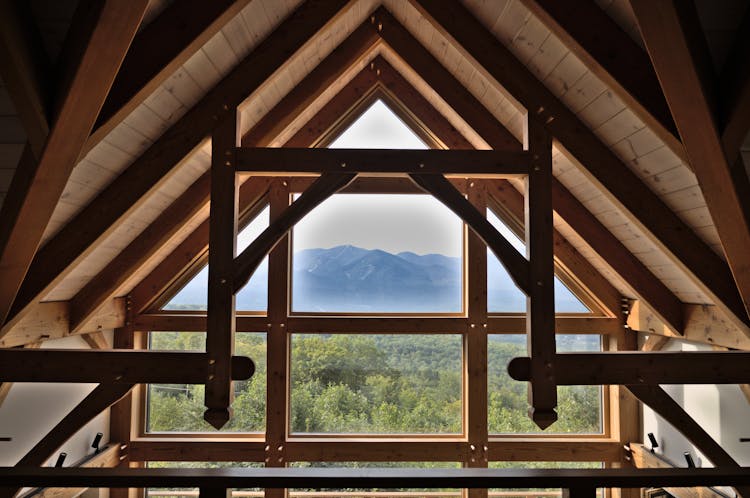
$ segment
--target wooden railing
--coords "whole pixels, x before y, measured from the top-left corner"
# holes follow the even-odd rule
[[[227,497],[227,490],[234,488],[302,488],[311,489],[334,488],[422,488],[439,490],[449,488],[502,488],[509,489],[552,488],[563,489],[568,497],[581,497],[594,498],[598,488],[675,487],[724,485],[737,487],[750,485],[750,468],[646,469],[487,469],[475,468],[453,469],[413,469],[285,468],[185,469],[141,469],[119,468],[110,469],[15,467],[1,467],[0,472],[0,486],[13,487],[63,487],[200,488],[200,498]]]

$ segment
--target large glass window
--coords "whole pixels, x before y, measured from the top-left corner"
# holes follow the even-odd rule
[[[401,313],[460,313],[463,307],[462,286],[463,223],[451,211],[429,195],[340,194],[328,199],[297,224],[293,233],[292,311],[296,312]]]
[[[527,415],[528,406],[527,383],[513,380],[507,373],[507,365],[513,357],[527,356],[526,335],[499,335],[489,334],[488,339],[488,429],[491,434],[533,434],[542,432]],[[602,402],[602,389],[598,386],[559,386],[558,391],[558,420],[543,433],[548,434],[599,434],[603,432]],[[601,351],[601,337],[596,335],[557,334],[556,339],[557,350],[562,352]]]
[[[291,432],[296,433],[437,434],[442,433],[456,434],[461,432],[462,339],[457,335],[408,335],[294,334],[292,338],[291,367]]]
[[[203,420],[204,406],[204,385],[170,384],[149,384],[147,390],[147,418],[146,431],[153,433],[176,432],[216,432],[216,429]],[[255,364],[256,370],[250,380],[234,382],[235,396],[233,404],[234,415],[227,425],[221,429],[225,432],[261,432],[265,430],[266,401],[266,333],[235,333],[235,354],[251,358]],[[149,336],[149,348],[154,350],[205,351],[206,334],[193,332],[151,332]]]
[[[168,311],[191,310],[206,311],[207,306],[208,267],[206,266],[186,284],[161,308]],[[236,294],[236,310],[241,311],[266,311],[267,304],[268,257],[266,257],[245,286]],[[265,207],[238,235],[237,248],[238,253],[247,247],[269,224],[269,208]]]
[[[487,254],[488,312],[526,312],[526,296],[515,286],[508,273],[494,254],[488,249]],[[555,276],[554,280],[555,290],[555,308],[557,313],[587,313],[591,311]],[[519,253],[526,255],[525,244],[488,208],[487,213],[487,219],[516,249]]]

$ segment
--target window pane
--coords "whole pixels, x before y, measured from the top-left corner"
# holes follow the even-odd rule
[[[267,304],[268,258],[266,257],[245,286],[236,294],[236,311],[266,311]],[[208,265],[206,266],[181,289],[162,309],[167,310],[207,310]],[[238,234],[237,247],[238,253],[248,246],[269,224],[269,210],[267,206]]]
[[[462,221],[430,195],[409,195],[341,194],[331,197],[306,216],[294,229],[293,248],[292,310],[296,312],[350,312],[365,313],[434,312],[457,313],[462,311]]]
[[[427,149],[426,144],[397,116],[393,113],[383,101],[377,100],[357,119],[330,144],[328,148],[377,148],[400,149]]]
[[[542,432],[528,416],[527,383],[513,380],[507,373],[507,366],[512,357],[527,356],[526,335],[498,335],[490,334],[488,338],[488,422],[489,432],[495,434],[525,434]],[[560,386],[558,390],[558,420],[544,434],[602,433],[602,389],[598,386]],[[557,334],[557,351],[601,351],[601,340],[599,335],[575,335]]]
[[[146,431],[151,433],[172,432],[216,432],[216,429],[203,420],[204,406],[204,385],[168,384],[149,384],[147,392],[147,414]],[[235,399],[232,405],[234,410],[233,418],[220,430],[224,432],[260,432],[265,430],[266,398],[266,333],[235,333],[235,355],[252,358],[256,368],[254,375],[249,380],[234,382]],[[193,332],[150,332],[149,337],[149,350],[163,350],[205,351],[206,334]]]
[[[515,286],[508,273],[494,254],[488,249],[487,254],[488,308],[488,312],[526,312],[526,296]],[[554,280],[555,290],[555,307],[557,313],[587,313],[591,311],[555,276]],[[515,247],[517,251],[525,256],[526,252],[525,245],[492,211],[487,209],[487,220]]]
[[[294,334],[292,338],[291,373],[291,431],[297,433],[330,433],[409,434],[461,433],[462,338],[458,335],[354,335]]]

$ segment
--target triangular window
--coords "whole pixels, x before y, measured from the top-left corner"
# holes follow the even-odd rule
[[[412,149],[427,149],[428,147],[382,100],[378,99],[368,108],[332,142],[329,144],[329,148]]]
[[[208,265],[207,265],[176,293],[161,309],[170,311],[181,310],[207,310]],[[249,282],[236,294],[236,310],[241,311],[266,311],[267,305],[268,258],[266,258],[252,276]],[[269,210],[267,206],[238,234],[237,247],[238,254],[251,243],[269,224]]]
[[[526,297],[513,283],[508,273],[492,252],[488,250],[488,268],[487,272],[488,300],[488,312],[526,312]],[[555,276],[555,312],[560,313],[590,313],[589,309]],[[487,220],[522,254],[526,254],[525,245],[491,210],[487,210]]]

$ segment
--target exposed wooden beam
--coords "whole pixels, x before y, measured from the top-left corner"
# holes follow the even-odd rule
[[[487,220],[485,214],[477,211],[455,187],[442,176],[434,175],[410,174],[410,178],[419,186],[427,192],[431,194],[463,220],[482,240],[490,249],[506,269],[517,287],[529,296],[530,285],[529,263]]]
[[[225,77],[200,101],[168,130],[143,154],[43,247],[36,256],[13,307],[12,315],[25,312],[29,304],[35,302],[44,291],[65,276],[94,243],[112,231],[119,220],[141,204],[150,192],[154,190],[176,166],[208,137],[216,122],[232,108],[238,105],[274,73],[291,54],[295,52],[317,32],[328,24],[346,2],[342,0],[323,2],[313,0],[304,3]]]
[[[364,58],[368,56],[380,42],[380,37],[367,20],[355,30],[327,57],[322,61],[274,107],[273,111],[268,113],[249,131],[242,138],[242,147],[255,147],[266,146],[276,140],[319,96],[323,92],[332,85],[340,78],[347,68],[351,67]],[[306,147],[310,144],[304,144],[300,147]]]
[[[1,407],[8,395],[13,384],[12,382],[0,382],[0,407]],[[40,341],[39,342],[31,343],[24,346],[29,349],[38,349],[41,345]]]
[[[6,326],[3,331],[6,332],[0,340],[0,347],[13,347],[65,337],[71,335],[69,326],[70,306],[69,302],[45,302],[38,304],[20,320],[14,323],[12,327]],[[126,320],[126,304],[124,298],[115,298],[108,301],[79,328],[79,334],[111,329],[123,326]]]
[[[104,382],[122,384],[155,383],[171,383],[200,384],[205,383],[209,375],[208,353],[118,350],[14,349],[0,349],[0,380],[19,382],[48,382],[89,383]],[[254,364],[249,358],[233,356],[231,360],[231,376],[233,380],[245,380],[251,377],[254,371]]]
[[[281,216],[273,222],[241,253],[234,259],[234,289],[241,289],[247,282],[265,257],[298,221],[329,197],[352,181],[357,173],[337,172],[329,172],[323,174],[289,206]]]
[[[622,297],[619,291],[574,247],[556,229],[553,233],[554,252],[556,269],[556,274],[571,291],[588,307],[593,311],[601,310],[605,314],[612,316],[619,316],[621,312],[621,305]],[[524,197],[509,181],[487,181],[489,206],[519,238],[524,238]],[[557,184],[553,181],[553,195]]]
[[[70,325],[70,333],[76,333],[100,308],[106,304],[135,271],[157,254],[162,245],[172,238],[190,219],[204,211],[209,198],[210,175],[203,175],[168,207],[102,270],[90,280],[86,284],[70,301],[71,316]]]
[[[39,245],[44,231],[80,154],[82,148],[139,24],[148,2],[144,0],[123,3],[113,0],[98,2],[96,12],[85,12],[93,24],[82,27],[87,30],[86,45],[78,59],[69,85],[60,99],[42,153],[32,168],[17,170],[11,191],[0,212],[0,265],[4,270],[4,277],[0,286],[0,322],[4,323]]]
[[[190,234],[147,276],[134,287],[130,294],[134,316],[154,306],[161,305],[157,301],[167,289],[172,288],[177,289],[195,275],[207,261],[209,229],[209,220],[205,220]],[[240,217],[241,220],[252,219],[264,206],[263,199],[267,193],[270,179],[266,178],[253,178],[243,184],[240,188],[239,206],[243,213]]]
[[[693,444],[717,467],[737,470],[740,466],[704,429],[701,425],[694,420],[670,395],[657,385],[648,386],[642,385],[632,386],[626,386],[632,393],[668,422]],[[735,487],[741,497],[750,497],[750,485],[745,484]]]
[[[168,6],[136,35],[107,96],[93,130],[84,147],[84,153],[90,150],[163,83],[248,4],[251,0],[221,0],[209,2],[198,0],[184,0]]]
[[[205,486],[229,488],[420,488],[466,488],[603,487],[607,488],[727,485],[745,485],[750,482],[750,469],[745,467],[735,468],[664,469],[503,469],[471,468],[454,469],[376,468],[359,469],[349,468],[330,469],[326,468],[285,468],[281,467],[222,469],[201,469],[199,474],[193,469],[174,468],[154,469],[140,468],[122,469],[41,468],[27,467],[0,467],[0,478],[9,486],[71,486],[89,485],[93,487],[159,487],[190,488]]]
[[[112,468],[117,466],[120,462],[120,443],[115,443],[109,445],[99,453],[85,458],[73,465],[74,467],[91,468]],[[88,487],[70,488],[64,488],[48,487],[30,491],[31,494],[23,495],[32,498],[76,498],[89,488]]]
[[[715,77],[704,36],[693,3],[668,1],[654,3],[640,0],[632,0],[631,3],[645,43],[668,102],[721,241],[746,311],[750,311],[750,237],[750,183],[737,149],[731,158],[723,148],[716,109]]]
[[[682,312],[682,304],[676,296],[593,215],[585,207],[563,184],[556,180],[553,191],[553,208],[565,221],[602,259],[640,299],[647,302],[674,334],[682,335],[684,320]]]
[[[211,202],[209,222],[209,251],[206,350],[209,356],[210,372],[205,391],[205,406],[204,419],[216,429],[223,427],[232,416],[233,387],[231,375],[231,358],[234,352],[235,332],[235,294],[238,289],[233,286],[234,269],[233,264],[236,250],[238,219],[238,176],[235,172],[237,166],[234,152],[240,141],[240,115],[235,108],[215,129],[212,136],[211,187]]]
[[[719,345],[730,348],[750,351],[750,339],[737,328],[732,321],[727,320],[723,312],[715,306],[687,304],[682,306],[684,319],[684,336],[677,336],[646,304],[636,300],[632,305],[627,318],[627,324],[630,329],[647,334],[674,337],[688,341],[712,345]]]
[[[750,382],[750,353],[737,351],[717,352],[622,352],[592,353],[558,353],[555,358],[555,379],[558,385],[641,385],[646,386],[662,384],[738,384]],[[527,381],[530,377],[530,358],[515,358],[508,364],[508,371],[514,380]]]
[[[748,323],[748,317],[727,265],[655,194],[569,109],[558,99],[497,39],[459,3],[436,4],[417,0],[412,0],[433,26],[455,41],[457,47],[469,54],[506,90],[528,109],[532,118],[543,124],[560,143],[562,151],[583,166],[583,171],[594,184],[601,186],[604,193],[630,217],[630,221],[643,229],[687,275],[719,305],[725,308],[738,323]],[[388,24],[384,24],[383,31],[389,30]]]
[[[133,384],[119,383],[117,384],[101,384],[96,387],[69,413],[23,457],[17,462],[16,466],[31,466],[36,467],[40,466],[65,442],[87,423],[125,395],[133,388]]]
[[[48,107],[52,92],[50,86],[51,81],[50,64],[35,28],[29,5],[24,2],[8,1],[0,2],[0,74],[26,132],[28,143],[35,159],[39,159],[49,133]]]
[[[686,161],[686,154],[657,78],[647,54],[619,25],[592,0],[567,4],[550,0],[522,0],[523,4],[550,29],[553,34],[562,41],[567,48],[584,63],[587,68],[607,85],[674,153]]]
[[[254,175],[271,175],[303,173],[316,174],[327,172],[341,172],[397,174],[401,173],[456,175],[477,177],[488,176],[497,177],[510,176],[515,177],[527,174],[530,157],[528,153],[521,151],[517,152],[474,150],[429,150],[354,149],[302,148],[236,148],[237,171],[248,172]]]
[[[659,335],[653,334],[649,335],[640,350],[645,352],[654,351],[659,351],[670,341],[669,337]]]
[[[88,344],[91,349],[99,350],[103,350],[112,349],[102,331],[97,331],[81,335],[82,339]]]
[[[528,392],[529,414],[539,428],[545,429],[557,420],[557,387],[555,378],[556,364],[554,273],[553,248],[552,171],[552,138],[540,125],[527,119],[525,126],[525,145],[533,159],[525,183],[525,241],[528,264],[529,285],[527,294],[526,323],[527,350],[530,357],[530,379]]]

